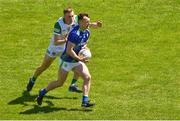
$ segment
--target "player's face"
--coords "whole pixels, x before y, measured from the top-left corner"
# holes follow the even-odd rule
[[[64,15],[65,23],[67,24],[71,24],[74,20],[74,12],[73,11],[69,13],[67,13]]]
[[[90,20],[91,19],[85,16],[82,21],[81,24],[81,28],[85,29],[84,30],[89,28]]]

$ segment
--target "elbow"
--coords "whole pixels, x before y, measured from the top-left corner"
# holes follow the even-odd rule
[[[57,46],[58,45],[56,41],[54,41],[54,45]]]

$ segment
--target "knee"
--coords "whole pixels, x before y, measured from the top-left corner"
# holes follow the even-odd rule
[[[59,87],[63,86],[63,83],[59,80],[57,80],[57,86]]]
[[[90,81],[91,79],[91,75],[87,75],[83,78],[87,81]]]

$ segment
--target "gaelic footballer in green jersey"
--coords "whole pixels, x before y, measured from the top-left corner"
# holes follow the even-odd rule
[[[68,35],[70,31],[74,26],[78,25],[77,15],[74,15],[74,17],[72,23],[68,25],[69,24],[66,24],[63,17],[60,17],[56,23],[55,22],[54,29],[54,35],[51,39],[50,43],[47,50],[47,54],[51,57],[54,58],[61,55],[59,54],[61,53],[64,51],[65,47],[65,44],[67,43],[64,43],[60,45],[55,45],[54,40],[54,36],[56,35],[60,36],[65,39]]]
[[[55,23],[54,28],[54,33],[50,41],[50,43],[47,49],[43,62],[36,70],[33,76],[29,79],[29,83],[27,85],[27,91],[31,91],[33,87],[38,76],[43,72],[50,66],[57,56],[58,56],[62,53],[65,48],[65,44],[67,39],[67,37],[71,29],[78,24],[77,16],[76,16],[71,8],[66,8],[68,9],[64,9],[63,14],[64,12],[64,16],[59,18],[57,22]],[[76,84],[77,78],[78,80],[78,75],[76,74],[74,74],[74,76],[72,80],[72,82],[69,88],[69,91],[76,92],[81,92],[83,91],[79,90]]]

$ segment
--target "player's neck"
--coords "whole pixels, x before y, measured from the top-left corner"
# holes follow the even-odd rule
[[[63,18],[63,22],[68,25],[72,24],[71,23],[67,23],[65,19],[66,18]]]
[[[87,29],[85,29],[80,26],[79,29],[79,31],[83,32]]]

